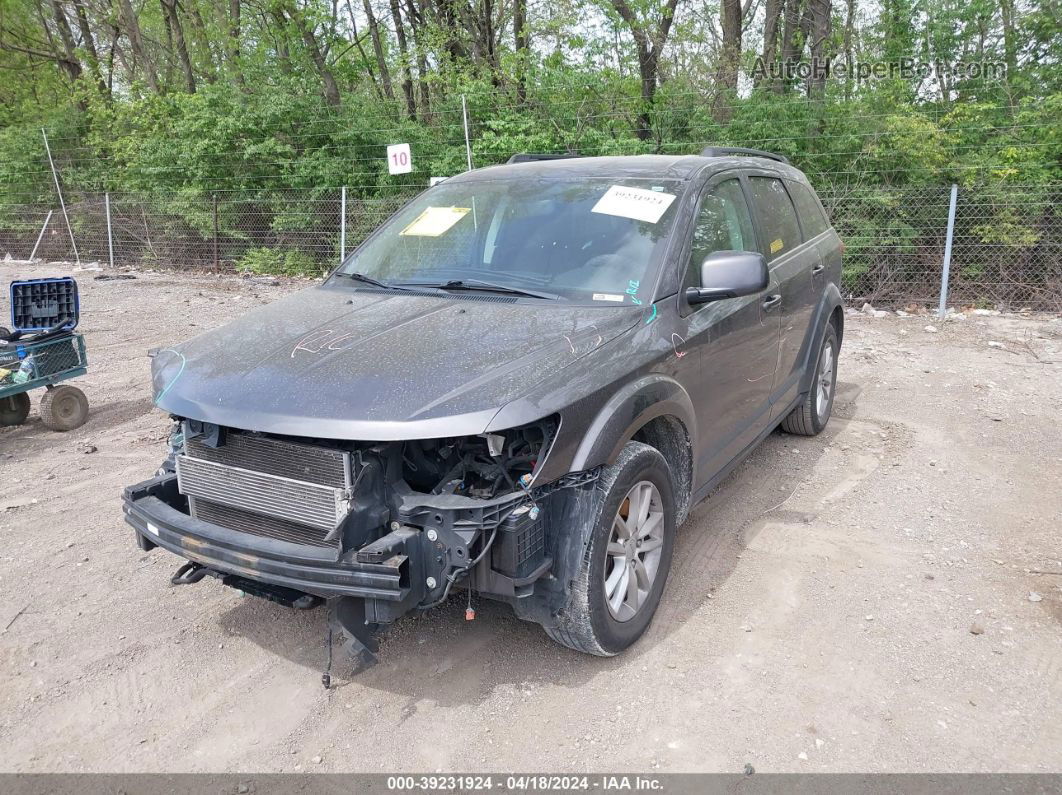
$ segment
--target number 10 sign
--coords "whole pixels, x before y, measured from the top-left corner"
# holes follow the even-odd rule
[[[387,148],[387,157],[389,174],[399,174],[410,173],[412,170],[410,147],[408,143],[389,145]]]

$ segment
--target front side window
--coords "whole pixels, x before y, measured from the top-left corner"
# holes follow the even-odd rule
[[[388,221],[342,265],[339,272],[363,274],[392,286],[442,286],[448,282],[483,283],[535,290],[569,300],[614,306],[648,301],[649,279],[661,258],[677,211],[681,184],[673,180],[537,179],[508,178],[443,183],[425,192]]]
[[[696,286],[700,284],[701,263],[711,254],[718,251],[757,251],[757,242],[747,204],[738,179],[729,179],[709,190],[702,200],[693,231],[686,281],[684,287]]]
[[[753,198],[764,234],[763,253],[768,261],[778,258],[801,244],[801,234],[793,204],[780,179],[754,176],[748,179]]]

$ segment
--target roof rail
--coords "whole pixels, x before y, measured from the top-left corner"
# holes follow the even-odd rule
[[[702,150],[700,154],[705,157],[717,157],[729,155],[742,155],[762,157],[777,161],[782,163],[789,164],[789,159],[782,155],[766,151],[748,148],[736,147],[709,147]]]
[[[539,161],[565,159],[583,157],[579,153],[551,154],[519,153],[513,155],[508,159],[507,164],[530,162]]]

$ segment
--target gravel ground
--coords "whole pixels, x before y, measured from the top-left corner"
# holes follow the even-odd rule
[[[1058,318],[968,314],[957,320],[849,314],[833,421],[818,439],[773,434],[681,528],[664,604],[649,634],[625,655],[607,661],[583,656],[552,644],[538,627],[515,620],[504,606],[484,602],[468,624],[461,598],[394,626],[382,643],[380,664],[326,692],[319,683],[325,660],[323,612],[296,613],[205,581],[191,588],[168,585],[179,559],[163,551],[140,553],[120,515],[120,488],[149,476],[162,458],[167,421],[150,403],[147,350],[210,329],[300,284],[139,272],[133,281],[95,281],[89,271],[79,278],[91,370],[79,383],[93,404],[89,423],[65,436],[46,430],[35,411],[25,426],[0,430],[0,771],[741,771],[747,762],[760,771],[1062,771],[1062,432],[1062,325]],[[54,269],[0,264],[0,281],[57,274]]]

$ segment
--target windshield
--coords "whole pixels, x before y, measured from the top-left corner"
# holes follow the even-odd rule
[[[338,272],[361,274],[390,286],[423,286],[489,290],[486,285],[511,288],[546,297],[615,306],[648,302],[649,278],[660,256],[675,216],[681,184],[673,180],[528,179],[509,178],[440,184],[424,193],[398,213],[346,260]]]

